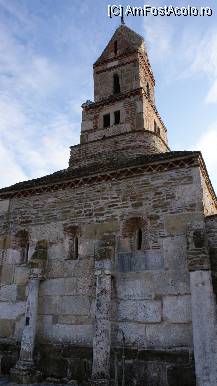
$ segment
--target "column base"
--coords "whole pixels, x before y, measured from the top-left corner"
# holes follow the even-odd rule
[[[33,362],[29,361],[18,361],[14,368],[13,367],[10,371],[11,380],[16,383],[21,384],[26,384],[37,383],[40,381],[41,377],[41,373],[38,371],[36,369]]]
[[[92,379],[90,380],[89,381],[89,386],[115,386],[115,384],[114,380],[104,379]]]

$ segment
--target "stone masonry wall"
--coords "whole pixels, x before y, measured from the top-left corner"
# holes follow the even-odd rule
[[[203,196],[204,214],[205,216],[209,216],[213,215],[217,213],[217,210],[216,205],[211,195],[210,191],[209,191],[204,177],[201,172],[201,177],[200,175],[203,192]]]
[[[19,341],[22,328],[26,295],[25,288],[28,277],[25,263],[21,264],[18,251],[14,248],[13,239],[18,230],[25,229],[29,232],[30,238],[29,256],[31,256],[38,240],[43,239],[48,240],[48,261],[46,271],[46,280],[40,285],[38,340],[92,346],[92,321],[94,309],[94,289],[93,266],[95,246],[102,240],[111,242],[115,249],[113,296],[113,315],[112,320],[113,344],[121,344],[124,332],[126,345],[139,347],[164,348],[180,346],[192,347],[192,336],[190,302],[189,277],[186,264],[186,241],[185,236],[186,224],[191,220],[204,218],[200,201],[201,192],[198,184],[198,168],[185,168],[161,173],[148,173],[125,180],[91,185],[73,190],[60,191],[50,194],[37,195],[30,198],[12,199],[10,203],[10,215],[7,211],[8,201],[1,201],[1,245],[2,249],[0,321],[1,339],[11,338]],[[67,259],[64,228],[71,225],[79,226],[81,230],[79,242],[79,260]],[[132,235],[127,234],[128,219],[140,218],[145,240],[141,253],[132,253]],[[137,266],[138,272],[126,263],[130,253]],[[129,232],[134,232],[132,224]]]
[[[109,138],[106,138],[101,141],[99,146],[99,141],[94,141],[90,143],[85,143],[81,145],[71,146],[69,165],[71,167],[87,166],[92,163],[96,162],[100,163],[118,160],[126,160],[134,158],[140,155],[150,154],[164,152],[168,150],[166,146],[159,137],[151,132],[137,131],[138,132],[125,134]],[[134,146],[131,146],[133,142]]]

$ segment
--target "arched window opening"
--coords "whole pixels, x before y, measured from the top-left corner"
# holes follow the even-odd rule
[[[75,260],[79,258],[79,253],[80,235],[81,237],[80,228],[76,225],[72,225],[64,228],[65,237],[65,241],[66,257],[68,259]]]
[[[20,230],[16,235],[17,240],[20,252],[21,263],[26,263],[28,262],[29,244],[29,235],[27,231],[25,230]]]
[[[114,43],[114,53],[116,57],[117,54],[117,40],[115,40]]]
[[[118,74],[114,74],[113,77],[113,93],[116,94],[120,93],[120,87],[119,76]]]
[[[78,259],[79,254],[78,251],[79,244],[79,240],[78,236],[74,235],[76,236],[72,236],[69,238],[69,242],[68,257],[69,259],[74,260]]]
[[[146,90],[147,95],[150,99],[150,87],[148,82],[147,81]]]
[[[115,125],[120,123],[120,110],[116,111],[114,113],[114,123]]]
[[[141,250],[142,248],[142,231],[140,227],[137,232],[137,250]]]

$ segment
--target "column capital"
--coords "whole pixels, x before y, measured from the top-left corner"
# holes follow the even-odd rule
[[[44,279],[43,270],[40,268],[30,268],[29,273],[29,279],[35,279],[42,280]]]

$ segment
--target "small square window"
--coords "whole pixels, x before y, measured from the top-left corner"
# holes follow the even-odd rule
[[[103,127],[105,128],[110,126],[110,114],[107,114],[103,115]]]
[[[120,123],[120,109],[119,111],[115,111],[114,114],[114,123],[115,125]]]

